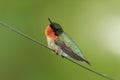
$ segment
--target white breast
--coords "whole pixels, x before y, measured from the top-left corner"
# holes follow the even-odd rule
[[[66,56],[68,55],[64,53],[60,48],[60,47],[55,44],[54,40],[50,39],[52,38],[47,37],[48,47],[54,50],[55,50],[56,53],[58,53],[58,55]]]

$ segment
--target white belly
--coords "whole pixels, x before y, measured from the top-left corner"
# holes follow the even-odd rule
[[[60,47],[55,44],[54,40],[50,39],[52,38],[47,37],[48,47],[54,50],[55,50],[55,52],[59,55],[66,56],[68,55],[64,53],[60,48]]]

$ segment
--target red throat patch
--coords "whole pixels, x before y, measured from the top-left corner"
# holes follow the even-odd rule
[[[56,40],[58,38],[55,34],[51,27],[50,26],[49,24],[45,30],[46,37],[47,36],[51,38],[51,39]]]

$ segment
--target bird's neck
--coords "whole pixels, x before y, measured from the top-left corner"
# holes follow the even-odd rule
[[[49,25],[48,25],[45,31],[46,36],[47,36],[52,39],[55,40],[59,37],[55,35],[55,33]]]

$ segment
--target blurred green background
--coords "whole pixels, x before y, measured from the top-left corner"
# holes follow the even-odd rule
[[[71,0],[67,1],[68,0],[0,0],[0,21],[2,21],[27,34],[34,38],[35,38],[46,44],[47,44],[46,39],[44,32],[44,31],[46,27],[49,23],[47,19],[49,17],[53,21],[57,22],[62,25],[63,29],[69,34],[80,47],[86,57],[90,62],[92,64],[91,68],[95,69],[96,71],[101,72],[117,79],[120,79],[120,23],[120,1],[118,0],[74,0],[76,1]],[[103,78],[83,69],[70,62],[66,61],[68,60],[63,59],[59,56],[57,56],[47,49],[43,47],[38,45],[31,41],[22,37],[15,33],[5,28],[0,25],[0,80],[107,80]],[[88,66],[87,64],[83,63],[82,62],[83,65]]]

